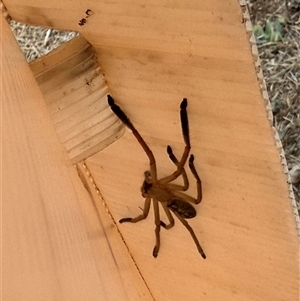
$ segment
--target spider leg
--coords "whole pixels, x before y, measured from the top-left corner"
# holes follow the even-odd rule
[[[194,163],[194,155],[192,154],[189,159],[189,166],[192,173],[196,180],[197,186],[197,195],[196,204],[199,204],[201,202],[202,198],[202,185],[201,180],[195,168]]]
[[[164,181],[159,180],[160,185],[161,184],[167,184],[168,189],[177,190],[185,191],[188,189],[189,185],[189,183],[188,178],[185,171],[185,168],[182,169],[182,174],[184,185],[170,184],[168,184]],[[179,162],[178,160],[174,154],[172,149],[168,144],[167,148],[167,152],[172,162],[177,166],[178,166]]]
[[[194,177],[195,177],[197,184],[197,198],[194,198],[180,191],[176,190],[177,189],[172,190],[172,194],[178,197],[179,198],[192,203],[194,204],[198,204],[201,202],[202,198],[202,186],[200,178],[195,168],[194,163],[194,157],[192,154],[189,159],[189,166]],[[168,184],[166,186],[168,187],[172,184]]]
[[[189,128],[188,117],[186,107],[187,109],[187,100],[188,99],[184,98],[180,106],[180,113],[182,132],[185,143],[185,148],[182,156],[180,160],[177,165],[177,170],[171,175],[164,178],[159,181],[162,183],[168,183],[174,180],[181,174],[188,157],[191,148],[190,141],[189,132]]]
[[[161,204],[165,212],[170,223],[168,224],[166,224],[162,221],[160,221],[161,226],[165,228],[165,229],[169,229],[173,227],[175,222],[173,217],[169,209],[166,204],[161,202]]]
[[[111,109],[115,114],[123,123],[126,126],[131,130],[133,134],[144,150],[149,159],[150,163],[150,168],[152,181],[155,183],[157,180],[157,175],[156,162],[154,156],[152,152],[144,140],[131,122],[127,115],[125,114],[119,106],[115,104],[113,97],[111,95],[107,95],[108,101],[109,106],[110,105]]]
[[[158,201],[155,199],[153,199],[153,203],[155,219],[155,224],[156,226],[155,230],[156,240],[156,244],[153,250],[153,257],[155,257],[156,258],[158,254],[160,246],[160,230],[161,224],[159,212],[159,208]]]
[[[123,218],[119,220],[119,223],[129,222],[134,223],[138,222],[147,218],[150,208],[151,198],[147,197],[145,200],[143,211],[144,212],[140,215],[134,218]]]
[[[206,258],[206,256],[196,236],[192,228],[185,219],[180,216],[177,212],[173,212],[176,216],[182,223],[187,229],[190,233],[195,243],[198,250],[198,251],[205,260]]]

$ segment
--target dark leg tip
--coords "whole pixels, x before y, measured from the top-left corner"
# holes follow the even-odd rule
[[[199,252],[203,259],[206,259],[206,256],[203,250],[200,246],[199,244],[197,247],[198,248],[198,252]]]
[[[111,107],[112,106],[114,105],[114,101],[113,97],[109,94],[107,95],[108,103]]]
[[[181,102],[180,109],[183,110],[187,108],[187,98],[183,98],[183,101]]]
[[[123,218],[119,220],[119,223],[130,222],[132,221],[132,218]]]
[[[158,255],[158,249],[156,245],[153,250],[153,253],[152,254],[155,259]]]
[[[189,160],[189,164],[192,164],[194,161],[194,156],[195,155],[191,154]]]
[[[169,155],[173,153],[171,146],[168,145],[167,148],[167,152]]]

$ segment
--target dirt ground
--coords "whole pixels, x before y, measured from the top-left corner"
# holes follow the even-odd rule
[[[278,132],[283,145],[290,174],[293,188],[299,212],[300,212],[300,88],[299,84],[300,72],[300,0],[282,1],[284,0],[247,0],[252,23],[262,64],[262,68],[268,91],[274,117],[274,124]],[[73,37],[77,34],[73,32],[62,32],[55,30],[29,26],[17,22],[11,21],[10,25],[28,61],[33,60],[38,57],[45,54]]]

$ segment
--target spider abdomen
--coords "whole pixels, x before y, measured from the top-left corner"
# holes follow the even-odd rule
[[[189,203],[181,199],[177,198],[176,199],[172,199],[170,203],[168,204],[168,208],[172,211],[178,214],[185,219],[195,218],[193,217],[195,217],[197,213],[194,207]]]

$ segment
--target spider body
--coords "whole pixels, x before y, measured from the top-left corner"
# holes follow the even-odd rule
[[[152,152],[137,130],[133,125],[130,120],[120,107],[116,105],[111,95],[108,95],[108,102],[112,110],[118,117],[131,131],[144,150],[149,159],[150,171],[145,171],[144,176],[144,180],[141,189],[141,193],[145,200],[143,213],[134,218],[124,218],[120,219],[120,223],[128,222],[135,223],[147,218],[150,208],[151,200],[153,204],[155,220],[155,229],[156,243],[153,252],[153,256],[157,257],[160,247],[160,228],[169,229],[173,227],[175,222],[171,212],[177,217],[190,233],[201,256],[205,259],[206,256],[193,230],[186,220],[196,216],[196,209],[189,203],[198,204],[202,201],[202,187],[200,178],[194,166],[194,156],[190,154],[189,161],[189,167],[197,183],[197,198],[194,198],[184,193],[189,187],[189,181],[184,167],[189,155],[191,147],[190,143],[189,130],[187,111],[187,99],[184,98],[180,106],[180,115],[182,131],[185,144],[185,148],[182,156],[180,160],[176,158],[171,147],[167,146],[167,152],[170,159],[176,167],[176,170],[170,175],[161,179],[157,179],[157,173],[156,162]],[[169,221],[168,224],[160,220],[159,207],[159,202],[162,207]],[[183,186],[170,183],[180,176],[183,178]]]
[[[176,212],[181,216],[186,219],[188,218],[192,218],[196,216],[196,211],[194,207],[190,204],[182,199],[177,197],[172,194],[172,190],[165,186],[165,185],[149,183],[150,172],[146,170],[145,175],[145,179],[141,188],[142,196],[145,198],[149,197],[153,198],[157,198],[161,203],[165,203],[168,208],[174,212]]]
[[[168,208],[174,212],[178,213],[180,216],[186,219],[194,218],[197,214],[197,213],[194,207],[190,204],[182,199],[177,198],[170,199],[172,200],[168,202]]]
[[[158,183],[152,184],[154,183],[149,182],[148,183],[149,179],[148,177],[146,181],[146,178],[144,181],[141,189],[142,195],[144,198],[149,197],[153,198],[155,197],[161,201],[159,202],[168,202],[172,197],[171,190],[164,186],[165,185],[161,185]]]

